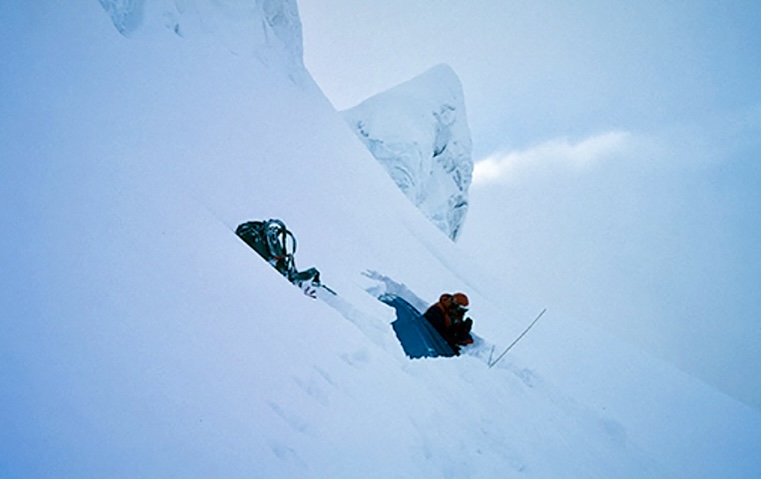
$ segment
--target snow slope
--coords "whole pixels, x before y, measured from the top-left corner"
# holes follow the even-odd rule
[[[471,155],[471,140],[466,115],[462,87],[454,71],[446,65],[437,65],[415,78],[370,98],[342,113],[347,122],[404,193],[428,218],[451,238],[455,240],[461,232],[468,209],[468,189],[472,180],[473,162]]]
[[[509,343],[544,305],[528,304],[504,291],[410,203],[293,59],[232,52],[212,35],[181,37],[164,28],[122,37],[96,1],[64,6],[48,2],[34,6],[0,7],[10,27],[2,31],[3,63],[15,66],[2,74],[0,129],[2,242],[0,312],[0,477],[533,477],[755,477],[761,470],[761,419],[756,412],[683,374],[552,310],[495,369],[485,367],[482,349],[454,360],[407,360],[389,327],[394,312],[368,293],[391,289],[431,302],[442,291],[464,290],[471,295],[477,334],[500,347]],[[238,222],[266,217],[282,217],[299,239],[298,266],[317,266],[339,296],[328,301],[312,301],[287,282],[232,233]]]

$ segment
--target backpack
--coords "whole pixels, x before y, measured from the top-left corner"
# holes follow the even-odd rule
[[[270,219],[266,221],[250,221],[239,225],[236,229],[236,234],[253,249],[291,282],[299,286],[306,281],[310,281],[312,285],[320,285],[319,272],[316,268],[310,268],[301,272],[296,269],[294,256],[297,244],[294,236],[280,219]]]

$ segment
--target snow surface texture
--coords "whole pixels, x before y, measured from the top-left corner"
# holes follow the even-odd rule
[[[353,108],[342,112],[347,122],[404,193],[433,223],[453,240],[457,239],[465,220],[468,207],[468,189],[471,183],[473,167],[470,132],[468,127],[461,84],[453,70],[445,65],[438,65],[412,80],[372,97]]]
[[[294,83],[282,70],[293,67],[289,57],[269,65],[173,34],[124,39],[94,2],[22,2],[43,10],[34,28],[26,28],[29,17],[3,10],[7,28],[0,30],[3,63],[15,66],[4,72],[0,122],[0,213],[6,227],[0,241],[0,477],[492,478],[627,477],[675,478],[760,477],[761,419],[758,413],[694,379],[552,309],[494,369],[484,365],[489,344],[507,346],[545,305],[527,304],[486,274],[407,200],[312,82]],[[435,301],[441,292],[460,290],[470,294],[476,334],[485,339],[456,360],[407,360],[390,327],[395,312],[376,297],[392,291],[419,305]],[[233,233],[239,222],[281,217],[299,239],[298,265],[319,267],[323,278],[339,295],[309,300]]]

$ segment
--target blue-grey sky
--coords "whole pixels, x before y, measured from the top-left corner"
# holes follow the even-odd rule
[[[451,65],[462,81],[477,164],[469,217],[460,243],[504,275],[507,293],[534,296],[558,312],[599,324],[757,408],[761,408],[761,253],[761,11],[761,3],[753,1],[630,2],[589,0],[574,2],[480,0],[475,2],[449,0],[433,2],[317,0],[299,3],[304,32],[305,64],[338,110],[348,108],[441,62]]]
[[[562,135],[580,137],[616,128],[639,129],[669,128],[675,124],[750,106],[761,101],[759,39],[761,8],[755,1],[636,2],[584,1],[574,3],[488,0],[420,2],[390,1],[386,2],[321,0],[299,3],[303,23],[306,65],[337,109],[347,108],[371,95],[403,81],[440,62],[451,64],[463,82],[473,135],[476,158],[507,147],[524,147]]]

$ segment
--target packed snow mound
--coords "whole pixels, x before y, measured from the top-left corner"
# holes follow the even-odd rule
[[[296,0],[227,0],[223,1],[207,0],[98,0],[110,16],[115,27],[122,35],[129,36],[139,30],[158,26],[169,30],[181,37],[204,37],[220,42],[234,54],[252,54],[266,60],[272,56],[286,56],[292,63],[303,67],[303,50],[302,29],[297,7]]]
[[[341,113],[354,131],[411,201],[440,229],[455,241],[462,228],[468,208],[468,189],[472,181],[473,161],[471,156],[472,144],[467,121],[461,84],[453,70],[445,65],[438,65],[414,79],[368,99],[357,106]]]

